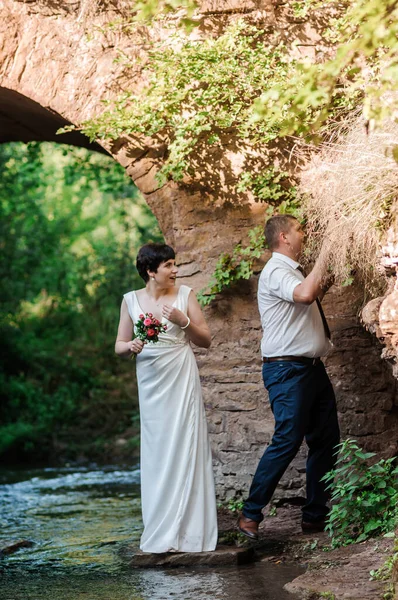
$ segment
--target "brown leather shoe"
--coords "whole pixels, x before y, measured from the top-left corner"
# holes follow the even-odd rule
[[[258,532],[259,522],[258,522],[246,517],[242,513],[238,519],[237,523],[237,527],[240,532],[251,539],[256,540],[258,539]]]
[[[303,533],[310,533],[308,534],[323,532],[325,529],[326,523],[325,519],[319,519],[321,520],[314,521],[314,522],[302,520],[301,525],[301,526]]]

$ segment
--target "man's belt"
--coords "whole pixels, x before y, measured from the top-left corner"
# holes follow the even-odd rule
[[[291,361],[303,363],[309,365],[316,365],[321,362],[321,358],[318,357],[314,358],[298,356],[280,356],[276,357],[263,357],[263,363],[277,362],[282,361]]]

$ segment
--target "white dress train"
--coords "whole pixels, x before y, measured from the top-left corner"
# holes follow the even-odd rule
[[[137,357],[137,373],[141,427],[141,492],[144,529],[141,539],[140,547],[143,552],[160,553],[172,551],[183,552],[198,552],[215,550],[217,540],[217,515],[212,460],[197,364],[192,350],[184,331],[177,325],[163,318],[162,323],[167,324],[167,332],[159,335],[159,341],[155,344],[148,343]],[[134,291],[123,295],[134,324],[143,312]],[[174,305],[186,314],[191,288],[181,284]]]

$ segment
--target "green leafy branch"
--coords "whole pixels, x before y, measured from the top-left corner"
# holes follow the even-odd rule
[[[184,10],[184,17],[181,19],[180,24],[188,29],[194,24],[192,18],[198,6],[196,0],[140,0],[134,4],[135,17],[135,21],[151,22],[155,18],[165,14],[174,13],[180,10]]]
[[[151,136],[155,142],[167,147],[165,161],[158,175],[160,183],[170,178],[179,181],[186,175],[195,175],[193,156],[206,156],[209,145],[221,145],[221,133],[239,137],[258,151],[259,155],[265,156],[269,142],[281,136],[314,134],[343,112],[348,111],[359,103],[369,121],[379,122],[389,116],[396,117],[397,101],[393,93],[398,90],[398,3],[394,0],[326,0],[322,4],[317,0],[296,0],[291,6],[296,16],[320,13],[327,22],[323,36],[336,50],[334,57],[322,63],[297,62],[293,57],[289,44],[275,44],[267,34],[242,20],[234,22],[220,36],[192,41],[178,33],[152,48],[143,69],[143,78],[149,83],[138,93],[126,93],[110,104],[100,116],[81,124],[82,131],[92,139],[115,139],[125,134],[133,139],[142,135]],[[137,4],[134,9],[146,19],[165,11],[174,11],[182,6],[192,16],[195,2],[188,0],[147,0]],[[126,68],[134,68],[134,61],[125,56]]]
[[[244,247],[240,243],[234,248],[231,254],[227,253],[223,253],[219,258],[208,289],[201,290],[198,294],[198,299],[202,306],[210,304],[216,297],[216,295],[240,280],[244,279],[248,280],[252,276],[254,263],[260,257],[264,250],[265,239],[264,238],[263,227],[261,225],[249,231],[250,244]]]
[[[280,171],[274,167],[269,167],[257,175],[247,172],[243,172],[240,177],[237,187],[238,192],[252,191],[255,202],[263,202],[269,204],[266,214],[272,216],[276,206],[279,214],[292,214],[298,217],[300,205],[296,187],[291,185],[290,180],[290,174],[285,171]]]

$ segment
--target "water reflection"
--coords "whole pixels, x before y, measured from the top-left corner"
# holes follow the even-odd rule
[[[202,570],[198,572],[170,571],[163,572],[155,571],[148,571],[140,574],[140,578],[137,583],[142,600],[188,599],[194,600],[292,600],[292,596],[282,589],[284,584],[298,576],[303,571],[296,565],[276,565],[268,563],[255,563],[257,564],[236,568],[227,568],[216,570]]]
[[[245,567],[220,569],[216,571],[207,568],[193,571],[162,571],[156,570],[124,572],[122,566],[117,576],[99,572],[94,574],[65,570],[63,574],[49,574],[48,565],[45,573],[37,573],[17,571],[1,573],[0,582],[0,600],[7,600],[170,600],[291,600],[292,596],[282,589],[284,583],[291,580],[302,572],[297,566],[275,565],[259,563]]]

